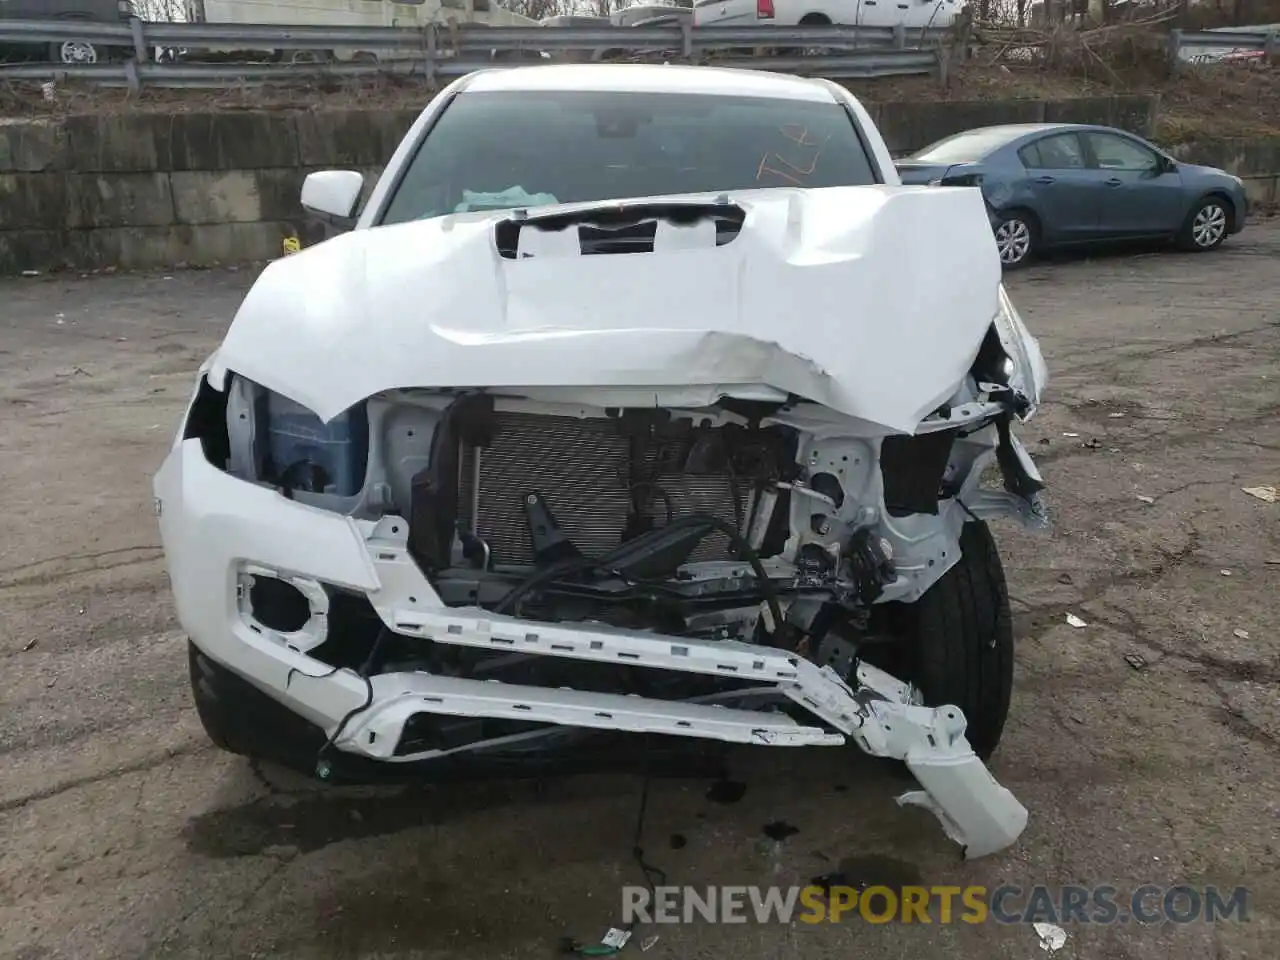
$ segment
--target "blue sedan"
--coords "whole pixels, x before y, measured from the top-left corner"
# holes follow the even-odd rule
[[[1025,264],[1034,254],[1047,248],[1126,239],[1166,238],[1191,251],[1210,251],[1244,227],[1248,205],[1241,179],[1221,170],[1179,162],[1146,141],[1122,130],[1101,126],[1047,123],[1002,125],[975,129],[945,138],[896,163],[903,183],[979,187],[985,196],[1002,263],[1011,268]]]

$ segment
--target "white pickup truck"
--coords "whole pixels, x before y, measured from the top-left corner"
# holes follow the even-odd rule
[[[695,26],[741,26],[753,24],[787,26],[837,24],[860,26],[923,28],[944,28],[951,25],[960,7],[960,0],[694,0],[693,17]]]
[[[451,765],[523,763],[593,737],[646,734],[773,746],[856,747],[904,762],[921,787],[899,798],[931,809],[971,857],[1005,848],[1022,832],[1028,812],[986,770],[1009,711],[1014,645],[1005,577],[988,522],[1003,517],[1043,526],[1042,482],[1015,430],[1037,407],[1047,374],[1038,348],[1001,286],[1001,266],[980,193],[960,188],[904,187],[866,109],[837,84],[761,72],[655,65],[558,65],[482,71],[451,84],[425,107],[357,213],[363,178],[354,170],[311,173],[301,190],[304,207],[353,229],[268,266],[245,297],[223,342],[197,373],[191,401],[153,490],[178,615],[189,634],[193,698],[211,739],[232,751],[284,761],[336,781]],[[998,489],[983,484],[988,465],[1003,477]]]

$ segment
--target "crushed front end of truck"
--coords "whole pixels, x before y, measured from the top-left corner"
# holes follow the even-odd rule
[[[492,214],[356,232],[272,265],[251,292],[222,346],[204,367],[181,431],[154,484],[177,611],[193,642],[193,683],[207,728],[233,750],[265,752],[221,728],[212,676],[226,673],[322,736],[322,749],[376,764],[414,764],[472,753],[553,749],[574,731],[607,730],[774,746],[843,745],[903,761],[922,787],[899,800],[929,808],[971,857],[1006,848],[1023,830],[1028,812],[990,774],[968,740],[966,713],[891,671],[895,618],[931,596],[997,516],[1043,526],[1042,481],[1013,431],[1036,407],[1046,374],[1038,349],[1002,290],[989,232],[963,192],[838,188],[555,208],[544,215]],[[936,290],[922,286],[918,263],[931,264]],[[983,485],[989,465],[1003,478],[998,489]]]

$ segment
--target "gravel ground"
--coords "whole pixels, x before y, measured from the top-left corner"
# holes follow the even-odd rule
[[[562,935],[595,939],[618,917],[620,884],[641,881],[629,852],[640,782],[626,775],[401,791],[331,791],[218,752],[207,744],[188,699],[184,648],[167,591],[148,488],[200,362],[222,332],[251,274],[228,272],[0,282],[6,317],[0,333],[0,513],[0,956],[28,959],[93,957],[488,958],[552,956]],[[1032,811],[1028,831],[1009,853],[966,864],[923,811],[899,811],[891,801],[901,784],[853,751],[745,751],[730,758],[746,792],[733,804],[710,801],[705,779],[660,779],[650,793],[645,848],[674,884],[799,884],[838,865],[868,881],[910,876],[926,884],[1214,884],[1251,890],[1249,924],[1070,926],[1062,957],[1104,960],[1276,957],[1280,892],[1278,806],[1280,726],[1276,624],[1280,608],[1280,507],[1243,494],[1242,487],[1280,482],[1280,225],[1260,223],[1211,256],[1147,253],[1042,264],[1012,279],[1012,293],[1043,345],[1054,375],[1048,404],[1024,433],[1049,482],[1056,529],[1038,539],[1003,523],[997,530],[1011,581],[1020,646],[1012,718],[993,770]],[[870,924],[857,920],[836,925],[696,925],[660,927],[652,958],[894,957],[1029,958],[1044,956],[1026,925]],[[780,819],[799,830],[779,841],[765,837],[762,827]]]

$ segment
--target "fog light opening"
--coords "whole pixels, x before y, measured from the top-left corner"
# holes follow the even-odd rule
[[[248,598],[249,613],[263,626],[281,633],[294,633],[303,629],[312,616],[311,604],[305,595],[293,584],[278,578],[258,575],[254,577]]]
[[[258,632],[267,634],[296,652],[304,653],[323,643],[328,633],[329,596],[324,586],[315,580],[289,575],[254,564],[245,564],[240,568],[236,594],[239,611],[246,625]]]

